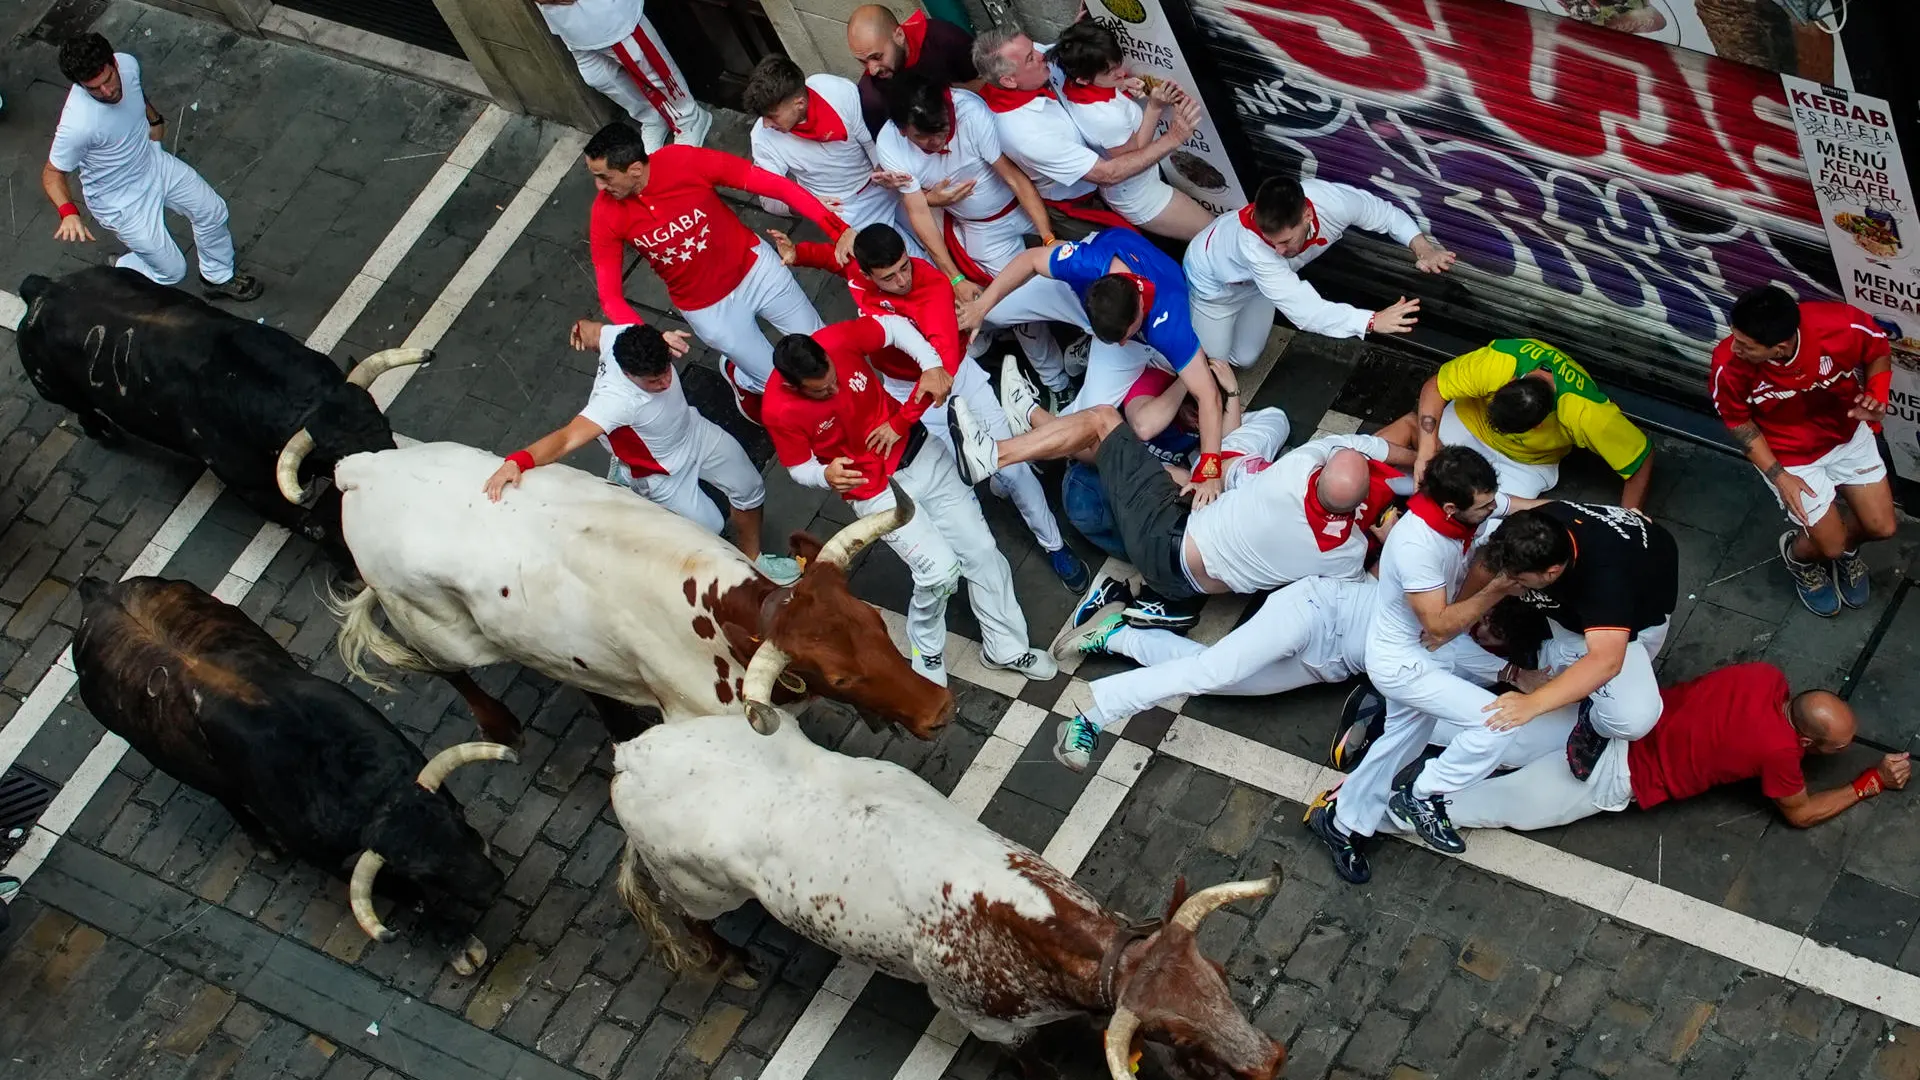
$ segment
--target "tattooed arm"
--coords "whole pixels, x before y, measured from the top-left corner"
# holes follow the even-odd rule
[[[1806,521],[1803,500],[1812,494],[1812,489],[1806,482],[1787,470],[1774,454],[1755,422],[1750,419],[1731,428],[1731,433],[1748,458],[1777,489],[1781,499],[1792,517],[1803,525],[1811,525]]]

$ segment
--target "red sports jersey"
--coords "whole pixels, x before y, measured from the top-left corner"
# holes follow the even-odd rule
[[[777,370],[768,381],[762,407],[762,420],[782,464],[790,469],[811,459],[826,464],[844,456],[866,479],[864,484],[842,496],[850,501],[871,498],[884,491],[907,446],[906,438],[896,442],[884,459],[867,449],[866,438],[881,423],[889,423],[895,432],[905,435],[920,418],[929,404],[923,399],[900,404],[885,392],[868,359],[887,346],[885,328],[875,319],[865,317],[828,326],[810,336],[825,349],[839,388],[826,400],[810,399],[788,384]]]
[[[852,260],[843,268],[834,261],[832,245],[816,242],[796,244],[795,264],[844,275],[857,308],[864,316],[897,315],[908,319],[933,346],[948,374],[955,374],[964,355],[962,338],[958,328],[953,287],[935,266],[922,259],[912,258],[912,282],[908,294],[896,295],[885,292]],[[869,357],[874,367],[885,376],[914,383],[922,374],[918,364],[899,348],[889,346]]]
[[[1755,422],[1775,456],[1785,465],[1805,465],[1852,439],[1860,422],[1847,416],[1865,387],[1865,367],[1871,362],[1891,354],[1887,337],[1862,310],[1840,302],[1800,303],[1800,337],[1797,352],[1784,363],[1751,364],[1732,356],[1730,337],[1716,346],[1711,359],[1710,390],[1716,410],[1729,428]]]
[[[671,302],[682,311],[711,306],[731,293],[745,277],[758,237],[744,225],[715,189],[726,186],[785,202],[836,240],[847,227],[812,195],[791,180],[767,172],[738,157],[710,149],[671,143],[652,154],[647,185],[624,200],[599,192],[591,210],[589,237],[600,302],[615,323],[636,324],[644,321],[625,299],[622,279],[624,250],[627,243],[640,250],[666,285]]]
[[[1803,751],[1785,710],[1791,692],[1784,672],[1769,663],[1755,662],[1726,667],[1696,679],[1664,688],[1662,716],[1648,735],[1628,746],[1628,769],[1635,802],[1644,809],[1668,800],[1692,797],[1718,785],[1759,778],[1763,794],[1772,800],[1792,796],[1806,788],[1801,762]]]

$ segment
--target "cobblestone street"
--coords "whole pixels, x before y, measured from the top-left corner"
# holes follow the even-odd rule
[[[261,853],[215,802],[156,771],[87,715],[64,656],[79,618],[78,580],[144,573],[189,580],[238,605],[314,672],[349,684],[429,753],[474,737],[474,717],[444,681],[408,675],[391,694],[348,680],[324,598],[336,572],[310,543],[264,522],[192,463],[92,441],[25,380],[9,321],[0,341],[0,771],[25,770],[59,789],[10,872],[29,876],[0,940],[0,1072],[9,1080],[116,1078],[911,1080],[1107,1076],[1093,1026],[1070,1022],[1035,1042],[1033,1073],[938,1013],[923,990],[839,960],[746,905],[718,925],[755,958],[757,989],[666,971],[612,885],[624,837],[606,800],[613,761],[604,728],[582,693],[509,665],[476,676],[528,724],[519,762],[460,769],[447,782],[508,879],[476,930],[492,960],[471,978],[445,964],[456,944],[419,912],[381,906],[397,940],[370,942],[348,911],[344,884],[315,867]],[[1053,728],[1119,660],[1095,659],[1041,685],[981,665],[976,620],[956,596],[948,655],[960,713],[934,743],[872,731],[846,708],[818,702],[800,720],[815,742],[906,766],[995,830],[1046,855],[1119,913],[1159,917],[1180,876],[1195,888],[1284,870],[1278,894],[1213,914],[1200,937],[1251,1019],[1290,1051],[1286,1080],[1714,1080],[1920,1080],[1920,793],[1891,793],[1807,832],[1786,827],[1752,784],[1532,835],[1474,833],[1462,859],[1389,838],[1374,846],[1372,884],[1346,887],[1301,822],[1304,800],[1339,776],[1322,767],[1346,687],[1318,687],[1275,698],[1194,698],[1109,728],[1093,769],[1076,776],[1052,760]],[[572,320],[597,315],[584,231],[593,184],[578,162],[585,135],[452,93],[124,0],[114,0],[94,27],[142,60],[155,102],[181,116],[174,149],[229,199],[241,263],[268,291],[234,311],[284,329],[344,363],[404,343],[436,350],[387,408],[396,433],[507,452],[560,425],[585,402],[595,357],[564,347]],[[1660,662],[1669,682],[1738,659],[1772,659],[1800,686],[1846,687],[1861,715],[1861,743],[1809,765],[1812,788],[1841,785],[1872,757],[1916,742],[1913,612],[1896,608],[1920,549],[1920,531],[1875,547],[1874,604],[1816,627],[1773,560],[1776,508],[1748,465],[1716,448],[1661,434],[1650,510],[1680,537],[1683,602]],[[66,88],[50,45],[32,40],[0,55],[0,168],[10,195],[0,260],[0,312],[29,273],[55,275],[107,261],[117,247],[58,245],[38,175]],[[1252,403],[1285,407],[1298,444],[1319,430],[1371,429],[1406,408],[1430,357],[1275,330]],[[982,494],[1037,642],[1049,640],[1074,603],[1009,504]],[[767,535],[829,534],[852,515],[839,499],[797,487],[775,462],[767,468]],[[711,353],[696,344],[683,369],[689,397],[768,466],[766,437],[735,414]],[[910,582],[897,556],[876,544],[852,578],[900,638]],[[628,296],[664,329],[685,327],[645,268],[628,278]],[[810,271],[801,278],[828,323],[852,313],[842,282]],[[1253,609],[1246,599],[1214,599],[1194,636],[1215,641]],[[709,144],[744,154],[745,126],[733,115]],[[1562,492],[1599,492],[1601,479],[1572,467]],[[793,228],[756,207],[740,208],[750,226]],[[599,474],[607,458],[595,445],[569,462]]]

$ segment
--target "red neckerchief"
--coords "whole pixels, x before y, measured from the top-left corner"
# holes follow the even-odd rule
[[[1012,90],[989,83],[980,87],[979,94],[994,113],[1008,113],[1023,107],[1041,96],[1053,96],[1051,90],[1044,86],[1031,91]]]
[[[1140,298],[1140,308],[1143,318],[1151,311],[1155,298],[1155,286],[1153,282],[1136,274],[1122,272],[1118,275],[1130,281],[1134,286]]]
[[[1317,211],[1308,200],[1306,204],[1306,215],[1309,226],[1309,231],[1313,238],[1306,241],[1302,251],[1318,246],[1326,246],[1328,242],[1324,237],[1319,236],[1319,225]],[[1264,238],[1264,234],[1256,223],[1253,205],[1250,203],[1240,209],[1238,217],[1242,226]]]
[[[1333,550],[1347,541],[1355,524],[1372,527],[1391,503],[1393,494],[1387,481],[1402,475],[1397,469],[1380,462],[1369,460],[1368,490],[1362,502],[1349,513],[1338,513],[1327,510],[1317,498],[1317,482],[1322,470],[1317,469],[1306,479],[1305,516],[1320,551],[1325,552]]]
[[[1409,502],[1409,510],[1442,536],[1461,542],[1463,552],[1469,547],[1475,532],[1475,527],[1466,525],[1447,515],[1443,509],[1424,493],[1416,493]]]
[[[1081,84],[1069,78],[1063,83],[1062,92],[1066,100],[1080,104],[1096,104],[1113,100],[1117,97],[1119,92],[1116,87],[1103,87]]]
[[[905,69],[910,70],[917,65],[921,55],[928,26],[928,17],[924,10],[917,10],[900,25],[905,44]]]
[[[1370,528],[1377,524],[1394,499],[1394,493],[1390,485],[1391,480],[1403,478],[1405,474],[1398,469],[1386,463],[1369,459],[1369,477],[1368,492],[1365,503],[1356,510],[1357,519],[1363,525]]]
[[[843,141],[847,138],[847,130],[844,122],[825,99],[810,87],[806,89],[807,107],[806,119],[792,128],[789,133],[806,140],[824,143]]]

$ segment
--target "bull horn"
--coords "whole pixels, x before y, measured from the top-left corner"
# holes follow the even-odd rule
[[[770,735],[779,730],[781,723],[779,712],[770,702],[774,687],[790,661],[790,656],[769,640],[758,647],[752,658],[742,683],[742,698],[746,705],[750,722],[756,731],[763,735]]]
[[[366,390],[382,375],[393,368],[420,364],[430,361],[433,355],[432,350],[424,349],[395,348],[382,351],[367,357],[352,369],[347,376],[348,383]]]
[[[382,923],[374,908],[372,894],[373,881],[384,865],[385,859],[370,849],[360,855],[351,876],[349,886],[350,908],[356,921],[367,936],[379,942],[390,942],[397,936]]]
[[[1224,905],[1242,900],[1268,896],[1278,890],[1282,880],[1282,872],[1277,865],[1272,875],[1264,879],[1225,883],[1204,889],[1188,898],[1172,916],[1171,924],[1196,933],[1204,918]]]
[[[314,448],[315,441],[307,429],[303,427],[293,435],[279,455],[276,466],[276,476],[279,489],[285,498],[295,504],[301,504],[312,494],[311,489],[302,486],[299,479],[299,472],[304,461]]]
[[[1135,1080],[1130,1061],[1134,1036],[1140,1025],[1140,1018],[1131,1010],[1123,1006],[1116,1008],[1105,1031],[1105,1058],[1113,1080]]]
[[[912,519],[916,511],[914,502],[896,481],[890,480],[889,485],[896,504],[891,510],[874,513],[859,519],[838,531],[821,550],[817,558],[819,562],[845,569],[854,555],[873,542],[901,528]]]
[[[509,747],[495,743],[477,741],[457,744],[440,751],[426,764],[416,778],[416,784],[430,792],[438,791],[449,774],[458,767],[480,761],[504,761],[516,764],[519,756]]]

